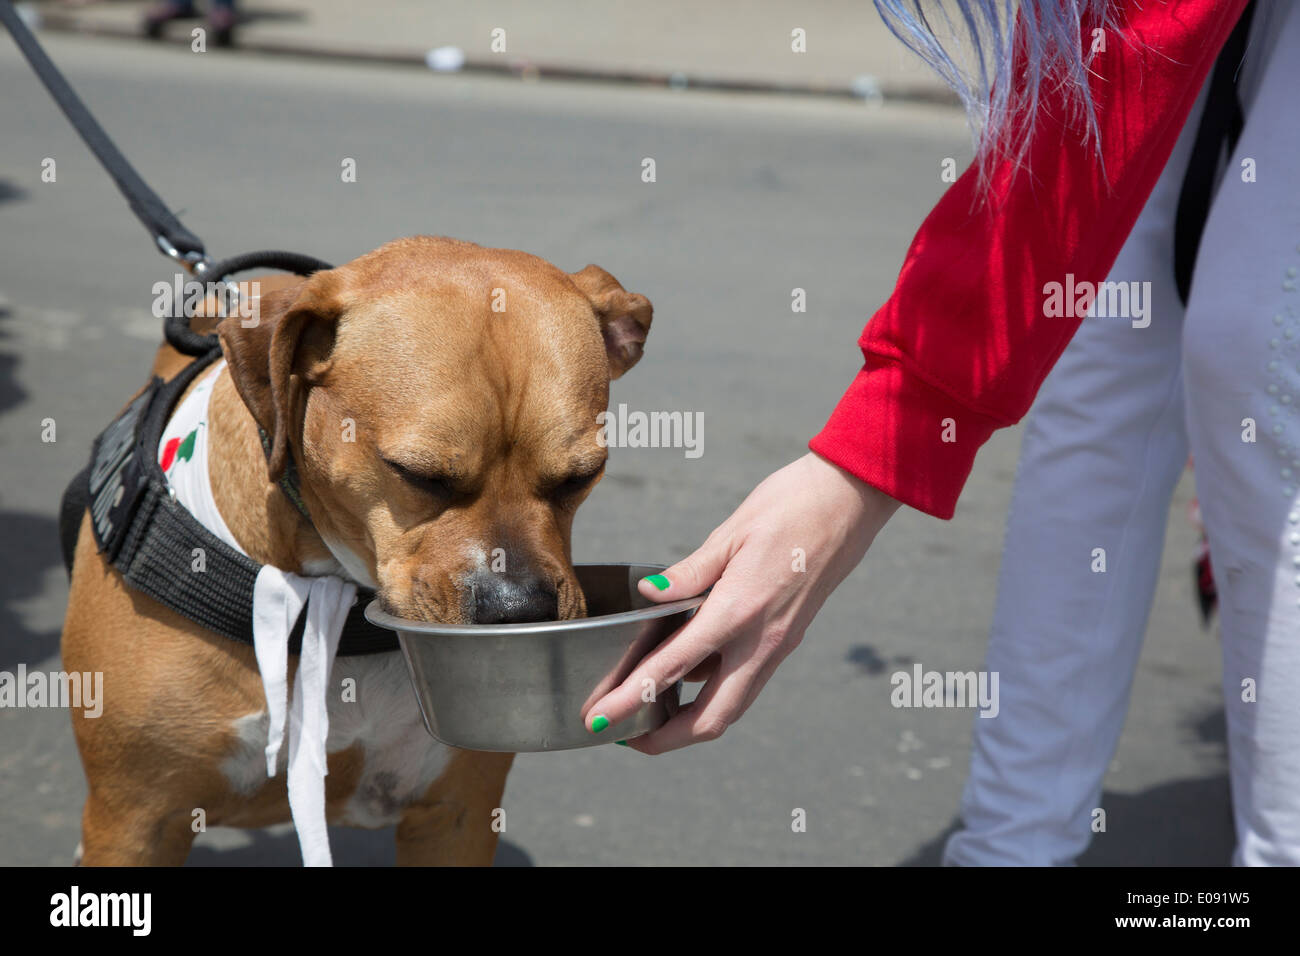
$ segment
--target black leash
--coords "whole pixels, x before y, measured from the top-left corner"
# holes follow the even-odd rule
[[[40,79],[81,137],[112,178],[135,214],[149,232],[162,252],[190,268],[208,258],[202,241],[183,226],[157,194],[145,183],[93,116],[45,52],[9,0],[0,0],[0,18]]]
[[[0,18],[37,75],[88,147],[108,173],[161,252],[204,281],[222,282],[235,273],[256,267],[268,267],[305,276],[315,272],[332,268],[331,264],[307,255],[277,251],[252,252],[217,262],[210,259],[202,242],[175,217],[160,197],[143,180],[93,116],[65,78],[50,59],[9,0],[0,0]],[[164,320],[164,335],[169,344],[184,354],[198,356],[219,347],[216,335],[198,335],[191,330],[188,317],[180,311]]]
[[[203,268],[196,270],[196,275],[207,282],[223,282],[231,275],[254,268],[267,267],[304,276],[333,268],[329,263],[304,254],[280,251],[258,251],[243,254],[215,263],[205,259]],[[180,309],[164,319],[164,337],[171,346],[183,354],[199,356],[220,346],[217,334],[201,335],[192,330],[187,316]]]
[[[217,336],[195,334],[182,308],[165,318],[164,333],[169,345],[197,359],[167,383],[158,378],[96,440],[90,464],[75,478],[64,495],[60,513],[61,540],[69,573],[81,518],[89,507],[97,547],[117,567],[129,585],[209,630],[252,646],[254,589],[261,566],[211,533],[174,499],[155,453],[171,412],[188,385],[222,355]],[[131,166],[43,50],[8,0],[0,0],[0,17],[42,82],[111,177],[161,251],[204,282],[224,282],[230,275],[256,267],[268,267],[305,276],[334,267],[309,255],[279,251],[252,252],[215,262],[210,259],[201,240],[186,229]],[[398,651],[396,634],[369,623],[362,612],[374,593],[362,588],[341,632],[338,654],[344,656]],[[291,467],[281,481],[282,489],[307,520],[311,519],[298,491],[296,473]],[[303,609],[289,638],[289,653],[299,654],[307,612]],[[204,574],[191,574],[193,555],[200,550],[205,556]]]

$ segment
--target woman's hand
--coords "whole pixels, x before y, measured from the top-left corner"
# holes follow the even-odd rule
[[[747,710],[781,661],[800,643],[805,630],[832,591],[861,560],[877,533],[901,504],[816,454],[810,453],[767,477],[697,551],[662,573],[639,581],[639,591],[649,599],[663,603],[696,595],[712,585],[714,589],[691,620],[647,658],[619,686],[599,700],[583,715],[588,728],[604,728],[631,717],[643,704],[643,689],[653,685],[656,696],[680,680],[707,681],[695,699],[659,729],[629,741],[627,746],[652,755],[717,738]]]

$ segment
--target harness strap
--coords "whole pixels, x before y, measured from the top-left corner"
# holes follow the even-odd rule
[[[128,584],[194,622],[226,637],[253,647],[253,590],[261,565],[225,544],[200,524],[165,491],[151,483],[117,564]],[[347,615],[338,650],[340,656],[361,655],[399,650],[397,637],[390,631],[373,626],[364,617],[364,608],[374,596],[373,590],[358,589],[357,603]],[[307,611],[304,607],[289,638],[289,653],[299,655]],[[202,549],[205,564],[203,572],[195,572],[196,549]]]
[[[228,638],[253,646],[254,586],[262,565],[220,540],[173,498],[155,453],[173,408],[191,382],[222,355],[218,348],[196,360],[166,384],[157,378],[95,442],[89,484],[91,516],[98,547],[132,586],[195,623]],[[338,654],[345,656],[397,651],[400,645],[392,632],[372,625],[364,618],[364,607],[375,595],[370,589],[359,589],[341,636]],[[289,652],[299,654],[307,609],[303,609],[289,638]]]

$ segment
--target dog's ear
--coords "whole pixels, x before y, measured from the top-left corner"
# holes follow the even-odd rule
[[[627,292],[612,275],[595,265],[589,265],[579,272],[571,274],[572,281],[588,297],[599,320],[609,362],[610,380],[617,379],[635,365],[642,355],[644,345],[652,320],[653,307],[645,296]]]
[[[270,436],[269,476],[272,482],[280,480],[290,460],[290,434],[295,400],[302,386],[315,384],[325,370],[342,306],[339,294],[340,280],[331,272],[321,272],[300,283],[270,292],[260,298],[253,319],[236,314],[226,317],[218,326],[218,333],[236,389],[261,428]]]

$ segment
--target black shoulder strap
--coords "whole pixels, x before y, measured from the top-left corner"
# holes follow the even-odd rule
[[[1225,144],[1230,157],[1244,128],[1245,118],[1236,87],[1236,77],[1245,55],[1255,3],[1251,2],[1246,7],[1216,60],[1207,94],[1206,101],[1181,189],[1175,220],[1174,263],[1175,280],[1181,302],[1187,304],[1200,243],[1210,208],[1215,179]]]
[[[223,636],[252,645],[253,589],[262,565],[227,545],[201,524],[173,497],[155,454],[171,412],[189,384],[222,353],[215,350],[197,360],[166,384],[157,378],[95,442],[89,486],[91,514],[97,545],[130,585],[192,621]],[[399,646],[395,635],[364,620],[364,606],[374,595],[369,589],[358,589],[357,601],[346,620],[338,653],[343,656],[395,651]],[[305,609],[290,636],[290,653],[300,653]]]

